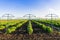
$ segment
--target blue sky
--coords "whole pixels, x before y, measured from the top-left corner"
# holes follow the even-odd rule
[[[59,15],[58,16],[60,15],[60,0],[0,0],[0,17],[4,14],[9,13],[15,15],[17,17],[21,17],[25,15],[26,14],[30,14],[28,13],[36,15],[38,17],[45,17],[45,15],[49,14],[49,10],[51,14],[52,13]]]

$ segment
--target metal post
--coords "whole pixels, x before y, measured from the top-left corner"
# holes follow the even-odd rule
[[[8,21],[9,23],[10,17],[12,17],[10,18],[15,17],[11,14],[5,14],[1,17],[7,17],[7,24],[5,28],[6,28],[6,32],[7,30],[9,25]]]
[[[31,14],[27,14],[22,17],[28,17],[28,18],[30,21],[32,17],[36,17],[36,16]]]
[[[44,17],[51,17],[51,26],[53,29],[52,21],[54,16],[55,18],[58,17],[56,14],[51,14],[53,13],[47,15]]]

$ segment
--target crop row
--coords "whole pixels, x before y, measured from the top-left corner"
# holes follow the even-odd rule
[[[6,22],[4,23],[4,22],[0,23],[0,30],[6,29],[5,28],[9,28],[9,27],[16,26],[18,24],[24,21],[13,21],[13,22],[6,23]],[[25,21],[25,20],[24,20]]]
[[[30,21],[32,20],[29,21],[27,20],[23,20],[25,21],[15,22],[17,23],[12,23],[8,25],[6,23],[6,27],[5,25],[0,25],[0,30],[6,29],[6,32],[4,33],[11,33],[15,31],[16,31],[17,28],[21,28],[23,24],[24,24],[28,21],[28,22],[27,29],[28,34],[32,34],[34,30],[33,29],[32,22],[34,22],[37,26],[35,27],[40,27],[42,30],[47,32],[48,33],[52,33],[53,31],[53,29],[49,26],[47,26],[38,22],[34,20]],[[11,26],[11,24],[12,24],[12,25]]]
[[[19,28],[28,21],[24,21],[20,23],[15,26],[11,27],[7,29],[6,33],[11,33],[15,31],[16,31],[17,28],[19,27]]]
[[[49,32],[47,33],[52,33],[53,31],[53,30],[50,26],[46,26],[46,25],[40,23],[33,20],[32,22],[36,23],[38,27],[39,27],[44,31]]]
[[[43,23],[52,25],[56,27],[59,27],[60,29],[60,22],[57,20],[58,21],[52,20],[53,21],[49,20],[38,20],[38,22],[42,22]]]
[[[33,32],[33,30],[32,25],[30,20],[27,28],[28,34],[32,34]]]
[[[26,20],[22,20],[24,21],[12,22],[11,22],[7,24],[0,24],[0,30],[1,30],[5,29],[6,33],[10,33],[15,30],[26,22],[28,21]]]

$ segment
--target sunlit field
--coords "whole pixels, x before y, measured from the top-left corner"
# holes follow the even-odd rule
[[[3,38],[1,38],[0,39],[11,39],[15,39],[16,40],[17,37],[17,40],[22,40],[23,38],[23,40],[27,38],[29,40],[33,40],[31,39],[35,40],[34,39],[38,40],[43,39],[50,39],[48,40],[55,39],[60,39],[59,36],[60,38],[60,19],[56,20],[58,19],[54,20],[46,19],[30,19],[32,20],[24,19],[13,19],[9,20],[0,20],[0,34],[1,36],[0,37],[1,37]],[[3,37],[3,36],[4,36],[5,37]],[[12,36],[13,36],[13,37],[12,38]],[[26,38],[26,36],[27,36],[27,37]],[[6,38],[6,37],[7,37],[8,38]]]

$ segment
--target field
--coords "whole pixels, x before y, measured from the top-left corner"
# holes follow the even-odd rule
[[[13,20],[0,20],[0,40],[60,40],[60,20],[52,20],[52,21],[48,19],[49,20],[43,19],[39,20],[41,19],[36,20],[38,19],[33,20],[32,18],[32,20],[22,19],[15,19]]]

